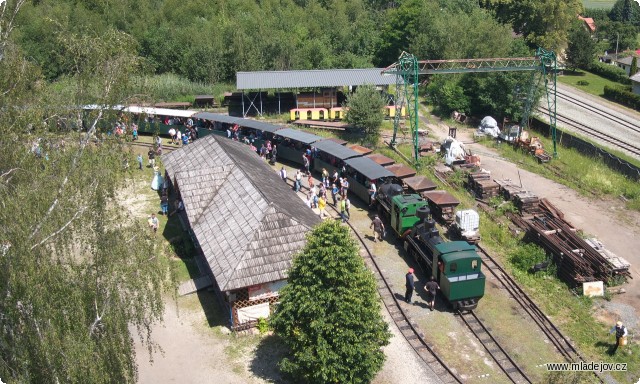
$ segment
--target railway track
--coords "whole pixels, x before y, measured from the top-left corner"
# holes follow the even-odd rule
[[[587,135],[602,141],[608,143],[614,147],[623,150],[636,156],[640,156],[640,147],[635,146],[632,144],[624,142],[610,135],[593,128],[560,114],[556,114],[557,120]],[[547,109],[539,106],[537,110],[545,114],[549,113]]]
[[[604,109],[592,104],[590,104],[579,99],[564,93],[556,92],[556,96],[562,99],[570,102],[575,105],[579,107],[595,113],[608,119],[614,122],[635,132],[640,133],[640,125],[633,121],[624,118],[606,111]]]
[[[479,243],[476,247],[479,253],[482,257],[483,265],[483,271],[491,273],[502,285],[509,295],[527,314],[542,332],[549,341],[567,362],[584,362],[586,361],[576,348],[573,345],[533,301],[520,287],[515,281],[502,267]],[[605,382],[594,370],[593,374],[598,382],[603,383]]]
[[[495,338],[491,334],[489,330],[482,322],[478,316],[472,311],[459,311],[458,314],[464,323],[475,336],[499,367],[513,383],[533,383],[517,364],[513,360],[501,346]]]
[[[462,379],[458,377],[434,351],[424,338],[424,335],[399,303],[398,299],[395,295],[392,286],[387,280],[361,235],[358,232],[348,221],[347,223],[354,234],[355,234],[365,251],[364,259],[369,268],[375,275],[378,291],[387,310],[391,317],[403,336],[418,355],[444,383],[462,383]]]
[[[360,243],[365,253],[361,255],[369,268],[374,274],[376,281],[377,289],[385,307],[394,322],[407,342],[420,358],[438,377],[443,383],[463,383],[462,379],[454,372],[449,368],[443,360],[439,358],[425,338],[418,326],[411,318],[405,310],[400,304],[396,296],[392,285],[387,279],[376,261],[375,257],[360,234],[352,224],[348,222],[346,222]],[[339,214],[337,207],[327,204],[335,212]],[[308,189],[307,187],[301,186],[302,189]],[[292,179],[288,178],[292,183]]]
[[[549,319],[527,294],[522,290],[508,273],[479,245],[477,245],[477,250],[481,254],[484,266],[483,271],[487,271],[493,275],[502,285],[507,292],[531,318],[548,339],[555,347],[558,352],[564,357],[567,362],[584,361],[584,360],[577,350],[571,343]]]

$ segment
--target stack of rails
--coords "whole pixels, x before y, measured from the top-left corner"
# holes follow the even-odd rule
[[[610,258],[600,252],[590,243],[581,238],[574,227],[563,218],[563,213],[545,199],[540,199],[537,204],[537,208],[540,212],[527,219],[521,221],[527,228],[527,236],[532,239],[553,255],[553,260],[558,269],[558,275],[562,280],[575,287],[585,282],[602,281],[607,284],[616,276],[623,276],[630,279],[629,264],[625,261],[620,263],[621,258]]]
[[[499,184],[492,180],[490,173],[482,172],[478,172],[474,173],[468,173],[468,184],[469,188],[475,195],[478,198],[485,200],[499,195]]]

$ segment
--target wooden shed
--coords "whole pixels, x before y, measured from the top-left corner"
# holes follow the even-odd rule
[[[210,135],[180,149],[162,156],[169,178],[182,199],[189,225],[195,237],[199,252],[198,256],[208,268],[216,290],[230,311],[232,328],[237,330],[254,326],[260,317],[268,317],[278,297],[278,290],[286,284],[287,271],[291,265],[293,256],[305,246],[305,234],[320,220],[295,194],[262,159],[242,143]]]

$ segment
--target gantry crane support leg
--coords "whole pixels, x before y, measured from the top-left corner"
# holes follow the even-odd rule
[[[557,158],[556,131],[556,101],[557,79],[557,60],[554,52],[538,48],[535,57],[475,59],[437,60],[418,61],[415,56],[403,51],[398,62],[384,69],[383,73],[396,75],[396,115],[394,121],[394,133],[390,144],[395,147],[397,134],[400,122],[402,108],[406,102],[413,140],[415,162],[418,163],[419,156],[418,135],[419,120],[418,77],[422,74],[434,74],[480,72],[529,71],[539,72],[544,80],[549,116],[549,122],[553,144],[553,155]],[[532,76],[532,89],[530,89],[522,121],[524,126],[528,126],[528,118],[538,84]]]

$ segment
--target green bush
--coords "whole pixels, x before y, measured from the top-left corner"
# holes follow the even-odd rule
[[[589,84],[589,82],[584,80],[581,80],[577,82],[577,85],[584,86],[588,86]]]
[[[625,71],[613,65],[608,64],[604,63],[596,62],[589,65],[588,71],[595,74],[613,81],[621,83],[621,84],[630,85],[631,81],[627,75]]]
[[[546,260],[547,258],[545,253],[543,249],[538,246],[534,244],[527,244],[522,247],[517,248],[510,252],[508,256],[510,261],[514,267],[522,271],[527,271],[533,266]]]
[[[264,334],[269,331],[270,326],[269,325],[268,321],[264,318],[262,317],[258,319],[258,321],[257,326],[256,326],[260,334]]]
[[[614,87],[604,86],[604,97],[611,100],[634,109],[640,111],[640,95],[635,94],[631,92],[624,87]]]

